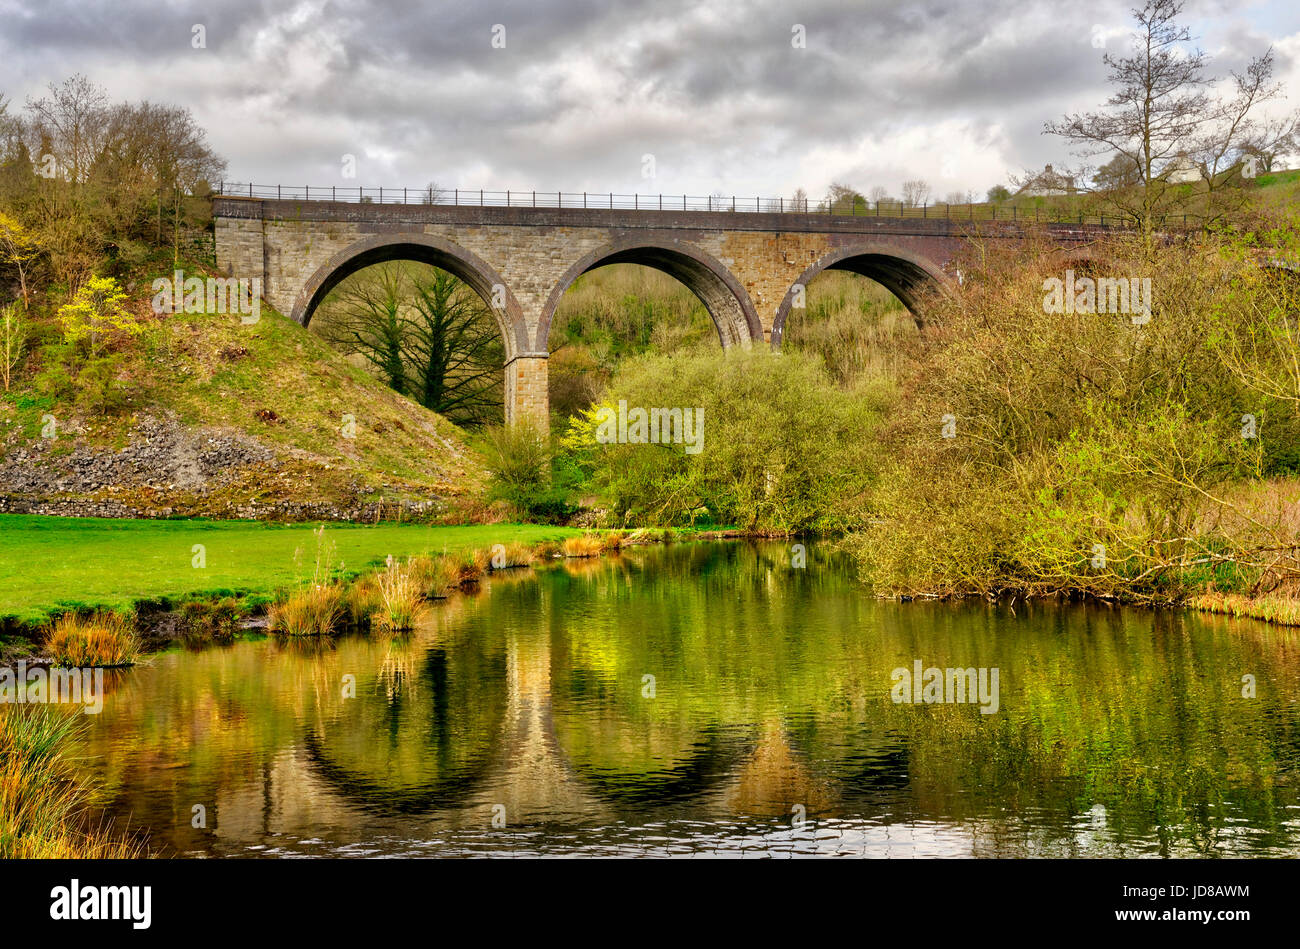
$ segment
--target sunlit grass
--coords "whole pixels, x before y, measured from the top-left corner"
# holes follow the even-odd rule
[[[310,547],[312,526],[243,521],[129,520],[0,514],[0,613],[37,626],[66,611],[71,602],[87,609],[130,610],[138,601],[167,599],[178,602],[195,596],[253,594],[269,595],[301,580],[293,558],[295,550]],[[489,548],[496,543],[538,543],[579,533],[572,528],[513,524],[445,526],[381,524],[374,526],[333,524],[328,528],[347,576],[361,575],[380,565],[388,554],[402,558],[435,551],[455,554],[466,548]],[[194,545],[204,546],[205,566],[193,567]]]
[[[319,583],[291,593],[271,607],[269,614],[269,624],[272,631],[291,636],[329,635],[337,629],[343,616],[344,608],[343,588],[337,583]]]
[[[1283,596],[1265,595],[1253,597],[1240,594],[1228,594],[1213,592],[1190,597],[1187,604],[1196,610],[1242,618],[1251,618],[1286,626],[1300,626],[1300,598]]]
[[[604,538],[599,535],[589,534],[576,537],[567,538],[563,544],[562,551],[565,558],[586,558],[599,556],[606,550]]]
[[[377,628],[397,631],[411,629],[424,609],[424,598],[422,578],[416,568],[409,562],[403,566],[391,557],[387,568],[376,576],[375,582],[380,594],[380,608],[374,613],[373,622]]]
[[[424,596],[435,599],[445,598],[460,584],[460,565],[448,556],[421,555],[412,559],[409,564],[410,569],[419,582]]]
[[[55,665],[66,667],[111,667],[132,665],[136,660],[140,651],[139,640],[129,620],[116,613],[98,613],[86,616],[70,613],[58,619],[48,632],[45,641],[46,649]]]
[[[0,859],[53,859],[57,858],[116,859],[144,856],[144,849],[138,842],[113,834],[110,828],[89,825],[89,803],[93,788],[80,774],[69,754],[82,723],[75,713],[49,706],[0,706]]]
[[[537,551],[525,544],[517,543],[503,545],[499,551],[494,549],[491,568],[495,570],[531,566],[538,557]]]

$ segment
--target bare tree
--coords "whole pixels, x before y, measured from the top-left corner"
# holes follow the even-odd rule
[[[1244,193],[1232,186],[1239,184],[1239,174],[1224,174],[1254,156],[1267,158],[1269,166],[1275,157],[1293,147],[1299,116],[1294,113],[1274,121],[1261,121],[1254,116],[1258,105],[1282,97],[1282,86],[1273,81],[1274,59],[1272,49],[1249,63],[1243,73],[1232,72],[1234,91],[1232,98],[1216,104],[1214,115],[1201,124],[1189,153],[1206,171],[1207,205],[1204,217],[1208,223],[1218,219],[1244,202]],[[1261,169],[1251,167],[1245,174],[1251,178]]]
[[[1279,161],[1300,151],[1300,129],[1297,128],[1293,116],[1265,124],[1264,129],[1249,137],[1240,149],[1244,160],[1255,159],[1256,171],[1265,173],[1274,171],[1279,165]]]
[[[1120,168],[1136,171],[1136,188],[1112,192],[1110,199],[1133,220],[1149,249],[1157,222],[1164,214],[1186,207],[1195,192],[1171,180],[1167,172],[1176,160],[1186,160],[1204,167],[1209,183],[1201,191],[1207,220],[1222,215],[1222,202],[1214,200],[1223,166],[1239,156],[1250,132],[1259,130],[1250,119],[1255,107],[1279,94],[1277,87],[1271,84],[1272,52],[1252,61],[1242,75],[1234,75],[1236,94],[1224,103],[1206,91],[1212,80],[1205,75],[1207,60],[1203,52],[1186,48],[1191,39],[1189,29],[1176,23],[1183,10],[1184,0],[1146,0],[1145,6],[1132,12],[1138,24],[1130,57],[1103,55],[1114,92],[1101,111],[1067,115],[1062,121],[1045,123],[1044,131],[1065,138],[1084,156],[1111,155],[1124,160]]]
[[[435,181],[430,181],[421,194],[420,203],[427,205],[434,205],[440,203],[442,197],[445,192]]]
[[[411,394],[417,401],[460,425],[481,425],[499,419],[503,403],[504,345],[499,327],[482,299],[454,275],[437,269],[430,276],[413,280],[412,315],[402,351],[412,370]]]
[[[1096,191],[1107,193],[1135,187],[1140,183],[1141,178],[1139,166],[1132,158],[1124,154],[1116,154],[1111,160],[1099,168],[1093,178],[1093,184]]]
[[[15,156],[0,176],[0,183],[14,208],[45,249],[54,277],[74,291],[104,255],[139,260],[147,253],[147,245],[163,246],[165,236],[179,258],[182,230],[206,224],[210,214],[207,185],[226,165],[208,146],[205,133],[186,108],[144,102],[111,104],[104,89],[79,74],[61,83],[49,85],[47,96],[28,100],[23,120],[0,130],[10,142],[3,149]],[[164,236],[164,219],[170,222],[170,233]]]
[[[856,189],[849,185],[841,183],[832,183],[828,189],[827,197],[823,206],[829,213],[850,214],[865,210],[866,200]]]
[[[311,325],[313,329],[344,352],[360,356],[383,382],[400,393],[407,394],[409,389],[402,342],[406,331],[404,308],[406,298],[405,275],[399,264],[383,264],[363,271],[344,281],[329,294]]]
[[[904,181],[902,188],[903,192],[903,203],[905,207],[913,208],[918,207],[927,202],[932,188],[926,181],[919,179]]]
[[[76,74],[60,84],[49,83],[47,96],[27,102],[29,149],[39,162],[45,163],[47,155],[52,159],[60,177],[77,184],[85,182],[95,161],[106,142],[109,124],[108,96],[104,89],[81,74]]]

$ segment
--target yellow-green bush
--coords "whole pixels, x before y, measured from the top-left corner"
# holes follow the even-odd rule
[[[875,465],[870,440],[888,400],[883,390],[846,392],[831,379],[818,357],[796,353],[774,354],[762,347],[670,355],[649,355],[623,365],[598,405],[573,420],[563,442],[589,475],[593,487],[611,507],[614,522],[621,526],[697,523],[731,524],[754,531],[791,532],[810,530],[831,531],[860,525],[866,515],[865,498]],[[687,444],[611,444],[598,441],[603,409],[616,414],[621,400],[631,410],[656,408],[702,410],[703,426],[698,452],[687,452]]]
[[[1265,577],[1270,550],[1295,544],[1295,533],[1277,513],[1267,515],[1232,497],[1235,487],[1290,474],[1300,431],[1284,348],[1259,339],[1270,314],[1296,313],[1296,283],[1269,277],[1237,243],[1208,237],[1162,248],[1148,259],[1138,246],[1118,241],[1102,248],[1077,274],[1151,280],[1152,306],[1149,321],[1139,313],[1047,312],[1045,279],[1064,278],[1067,265],[1053,249],[1034,246],[1009,250],[984,248],[966,264],[964,286],[926,313],[930,330],[923,355],[908,379],[879,446],[889,461],[869,503],[882,520],[854,540],[860,564],[882,591],[913,594],[1079,593],[1137,600],[1176,600],[1204,584],[1255,582]],[[1242,437],[1247,414],[1257,422],[1256,437]],[[1293,556],[1275,567],[1284,573],[1300,567]],[[1273,330],[1284,334],[1287,321],[1276,315]]]

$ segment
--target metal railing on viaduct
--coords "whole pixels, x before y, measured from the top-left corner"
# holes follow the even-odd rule
[[[215,193],[229,197],[357,203],[434,205],[464,207],[570,208],[619,210],[807,214],[867,217],[1075,224],[1122,228],[1132,223],[1120,215],[1086,214],[1067,208],[1010,203],[930,204],[911,205],[898,201],[815,203],[807,199],[674,194],[622,194],[613,192],[511,191],[350,186],[268,185],[220,182]],[[1185,215],[1160,221],[1162,226],[1188,223]]]

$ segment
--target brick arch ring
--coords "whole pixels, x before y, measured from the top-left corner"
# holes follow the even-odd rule
[[[825,270],[842,270],[865,276],[881,284],[898,298],[911,313],[919,325],[922,321],[919,312],[922,296],[929,290],[949,291],[957,282],[936,262],[899,246],[885,243],[872,242],[838,248],[822,257],[808,267],[790,287],[780,305],[773,323],[770,346],[779,351],[786,320],[792,307],[799,287],[805,288],[812,279]]]
[[[395,260],[411,260],[429,264],[451,273],[463,281],[482,298],[496,318],[505,344],[506,362],[529,350],[527,326],[520,305],[499,273],[475,254],[447,240],[419,233],[373,235],[355,242],[334,255],[310,276],[295,300],[290,317],[301,325],[307,326],[317,306],[339,282],[364,267]],[[493,306],[493,298],[504,299],[504,307]]]
[[[723,348],[763,339],[762,323],[746,290],[722,262],[696,247],[679,240],[629,237],[602,246],[585,255],[567,270],[552,289],[543,309],[537,331],[535,350],[547,352],[549,332],[554,314],[565,292],[580,275],[598,267],[618,263],[632,263],[650,267],[665,273],[683,283],[704,305],[714,323]]]

